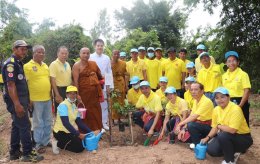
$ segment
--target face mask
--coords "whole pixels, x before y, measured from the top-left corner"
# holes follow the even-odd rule
[[[149,58],[153,58],[154,57],[154,53],[150,53],[149,51],[148,56]]]
[[[72,103],[76,102],[76,99],[72,100],[69,98],[67,98],[70,103]]]
[[[140,86],[140,84],[137,84],[133,86],[134,89],[138,89]]]

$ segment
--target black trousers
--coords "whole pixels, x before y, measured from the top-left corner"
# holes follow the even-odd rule
[[[57,133],[53,132],[53,134],[55,138],[58,142],[57,141],[57,145],[60,149],[64,149],[72,152],[79,153],[83,151],[84,149],[82,144],[82,140],[76,136],[70,133],[66,133],[62,131],[58,131]]]
[[[219,132],[208,144],[207,153],[212,156],[216,156],[217,157],[225,155],[224,156],[224,160],[227,162],[234,162],[234,154],[237,152],[245,153],[248,148],[254,143],[250,134],[233,134],[225,132]]]
[[[245,118],[248,125],[249,127],[249,111],[250,105],[248,101],[247,100],[243,106],[242,105],[242,110]],[[242,97],[233,97],[232,96],[231,101],[237,103],[235,104],[239,105],[242,99]]]
[[[59,87],[57,86],[58,91],[60,95],[63,99],[63,101],[66,97],[66,88],[68,87],[64,86],[66,87]],[[57,108],[59,104],[59,102],[58,104],[55,100],[55,97],[54,99],[55,113],[56,116],[57,112]]]

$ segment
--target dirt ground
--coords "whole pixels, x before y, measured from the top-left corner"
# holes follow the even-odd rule
[[[171,164],[197,164],[201,163],[203,164],[220,163],[223,159],[222,157],[214,158],[207,155],[205,160],[197,160],[194,156],[194,152],[189,149],[189,145],[184,143],[177,143],[170,145],[166,139],[155,146],[144,147],[143,144],[145,138],[140,127],[134,126],[134,138],[135,144],[132,146],[128,145],[131,139],[129,127],[126,127],[125,132],[119,132],[118,126],[114,126],[112,131],[113,143],[112,148],[109,143],[109,138],[108,134],[104,134],[101,141],[99,143],[99,148],[96,154],[85,151],[79,154],[77,154],[61,150],[59,155],[54,155],[51,148],[48,148],[46,153],[44,154],[45,160],[39,163],[66,163],[70,164],[77,163],[89,163],[93,164],[114,163],[131,163],[140,164],[138,163],[147,164],[159,164],[164,163]],[[251,129],[254,143],[246,153],[239,157],[238,164],[260,164],[260,110],[259,106],[260,99],[260,95],[254,95],[250,98],[254,103],[251,109]],[[0,163],[18,163],[18,161],[8,162],[8,149],[10,134],[11,123],[10,114],[6,113],[5,105],[2,100],[2,96],[0,96]]]

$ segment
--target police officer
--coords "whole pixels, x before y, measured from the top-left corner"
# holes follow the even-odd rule
[[[43,160],[43,156],[39,156],[32,148],[32,143],[30,129],[31,127],[28,115],[28,110],[30,102],[29,101],[29,93],[28,88],[24,74],[22,59],[24,58],[28,51],[29,46],[24,40],[18,40],[13,43],[13,53],[10,58],[5,61],[3,67],[2,72],[4,84],[4,100],[7,106],[7,110],[11,113],[12,120],[13,120],[12,124],[10,146],[11,144],[10,155],[10,160],[14,160],[19,159],[23,162],[37,162]],[[21,153],[20,148],[20,141],[22,145],[23,152]]]

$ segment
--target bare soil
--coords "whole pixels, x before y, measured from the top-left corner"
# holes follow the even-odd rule
[[[128,144],[131,140],[129,127],[126,127],[125,132],[119,132],[118,126],[114,126],[112,129],[112,146],[110,146],[108,133],[103,135],[102,139],[99,143],[99,148],[96,154],[87,151],[77,154],[62,150],[61,150],[59,155],[54,155],[51,148],[47,148],[47,152],[43,154],[45,158],[41,163],[66,163],[70,164],[77,163],[89,163],[93,164],[114,163],[125,163],[160,164],[164,163],[181,164],[203,164],[220,163],[224,159],[221,157],[212,157],[208,155],[205,160],[197,160],[194,156],[194,152],[190,150],[188,144],[179,142],[171,145],[165,139],[155,146],[144,147],[143,144],[145,137],[142,130],[138,126],[134,126],[134,144],[130,145]],[[259,106],[255,105],[256,107],[250,109],[251,111],[251,120],[250,120],[252,135],[254,143],[246,153],[240,156],[238,164],[259,164],[260,162],[260,116],[260,110]],[[10,114],[6,112],[6,108],[1,95],[0,96],[0,163],[20,163],[17,161],[8,162],[8,148],[10,136],[11,122]],[[260,102],[260,95],[254,95],[249,98],[254,102]]]

